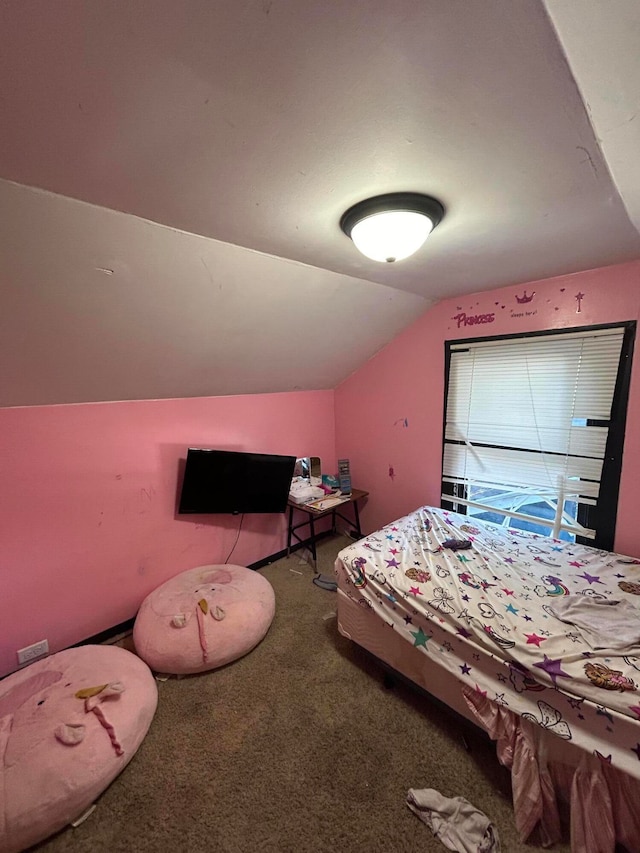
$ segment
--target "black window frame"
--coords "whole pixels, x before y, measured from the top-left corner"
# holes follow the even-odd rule
[[[600,496],[597,507],[579,504],[577,518],[578,524],[596,531],[595,539],[575,536],[578,543],[606,551],[613,551],[618,508],[620,478],[621,478],[631,375],[637,322],[631,320],[594,325],[469,338],[445,340],[445,377],[443,407],[441,472],[443,468],[451,354],[452,347],[489,341],[520,340],[535,337],[578,333],[622,328],[624,332],[612,403],[610,421],[592,424],[609,426],[600,484]],[[451,495],[451,502],[441,498],[441,508],[467,515],[467,505],[456,503],[456,497],[467,499],[466,488],[458,484],[444,482],[441,478],[441,495]]]

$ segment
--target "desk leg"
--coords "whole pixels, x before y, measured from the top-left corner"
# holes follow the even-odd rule
[[[289,508],[288,535],[287,540],[287,557],[289,557],[291,548],[293,517],[294,509],[291,505]]]
[[[314,519],[313,515],[309,512],[309,521],[311,536],[311,550],[315,568],[317,569],[316,542],[315,539],[315,532]]]
[[[357,500],[354,500],[353,504],[355,521],[356,521],[356,531],[361,539],[362,537],[362,533],[360,525],[359,513]]]

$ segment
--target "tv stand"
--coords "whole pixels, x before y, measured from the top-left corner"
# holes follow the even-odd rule
[[[340,518],[352,527],[360,539],[363,535],[361,530],[358,506],[358,501],[368,496],[368,491],[353,489],[351,494],[342,496],[342,501],[327,508],[319,509],[308,504],[297,504],[289,499],[288,503],[289,511],[287,545],[287,557],[291,554],[292,539],[303,545],[309,545],[315,567],[317,565],[316,541],[320,537],[315,528],[315,521],[331,514],[332,522],[332,532],[336,534],[336,517]],[[308,525],[310,534],[306,539],[301,538],[296,531]],[[306,518],[294,525],[294,513],[297,510],[305,514]],[[352,518],[345,516],[341,510],[345,510],[350,506],[354,513]],[[331,496],[327,496],[327,500],[331,500]]]

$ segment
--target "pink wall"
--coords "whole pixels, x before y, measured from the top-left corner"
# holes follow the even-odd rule
[[[640,261],[440,302],[334,391],[210,398],[0,409],[0,445],[3,451],[4,488],[0,492],[0,626],[0,676],[16,668],[15,650],[46,637],[55,652],[134,616],[143,596],[165,579],[195,565],[224,561],[235,540],[238,519],[225,517],[191,519],[175,516],[178,463],[188,445],[321,456],[324,471],[335,471],[336,457],[350,457],[353,484],[372,493],[362,513],[364,530],[372,530],[420,505],[439,503],[444,380],[444,340],[637,319],[640,314]],[[633,370],[615,548],[623,553],[640,554],[640,526],[637,522],[640,474],[640,343]],[[286,545],[285,516],[247,516],[232,561],[246,565],[278,551]],[[458,326],[457,314],[494,317],[494,321]],[[525,292],[534,298],[524,305],[516,302]]]
[[[440,504],[440,486],[444,383],[444,340],[596,324],[640,318],[640,261],[477,294],[438,303],[335,390],[337,455],[350,458],[353,484],[372,493],[362,515],[363,529],[371,531],[423,504]],[[640,493],[640,341],[637,341],[628,412],[615,548],[622,553],[640,554],[640,526],[637,521]],[[466,324],[461,316],[484,317],[486,321]],[[533,295],[531,302],[519,303],[516,298]]]
[[[0,604],[0,675],[17,668],[16,650],[46,637],[52,652],[71,645],[134,616],[143,597],[165,579],[193,566],[224,561],[235,541],[239,518],[228,516],[175,517],[178,465],[189,445],[321,457],[324,471],[333,473],[336,467],[333,391],[0,409],[0,443],[3,453],[3,488],[0,492],[0,565],[2,574]],[[286,547],[285,515],[247,515],[231,561],[245,566]]]

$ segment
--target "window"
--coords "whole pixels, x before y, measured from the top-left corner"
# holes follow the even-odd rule
[[[564,539],[576,540],[609,550],[613,545],[635,322],[613,326],[499,338],[446,342],[446,393],[442,480],[442,506],[480,518]]]

